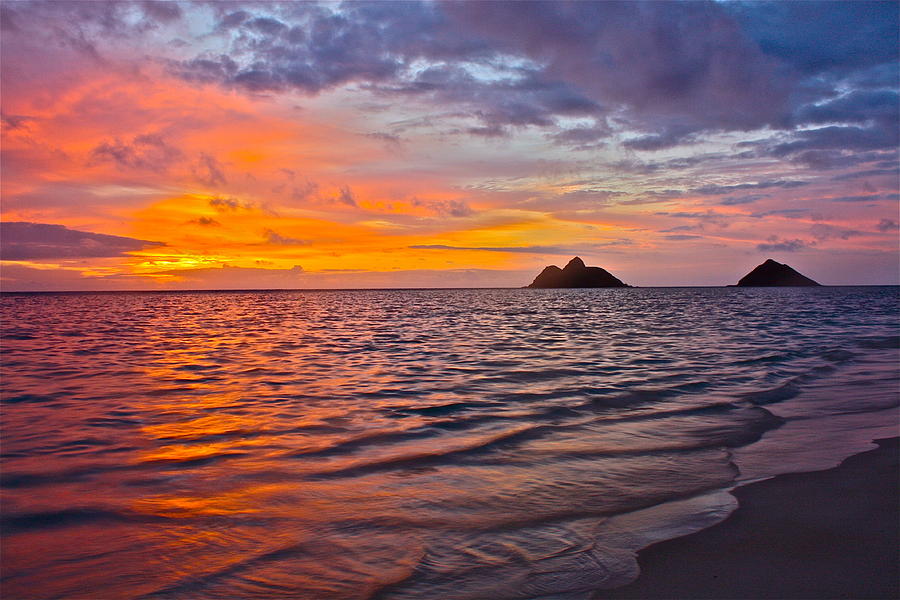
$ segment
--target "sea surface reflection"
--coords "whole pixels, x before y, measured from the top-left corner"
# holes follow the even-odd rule
[[[821,468],[820,439],[832,462],[896,424],[898,312],[897,287],[795,289],[427,290],[2,295],[2,421],[3,596],[10,598],[490,598],[579,597],[590,590],[624,584],[637,573],[632,553],[650,542],[713,523],[735,507],[726,490],[744,476],[766,477],[785,448],[774,435],[780,427],[796,427],[787,463],[792,469]]]

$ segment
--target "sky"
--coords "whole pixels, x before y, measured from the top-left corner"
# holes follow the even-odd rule
[[[522,287],[549,263],[562,266],[575,255],[633,285],[730,285],[768,257],[787,264],[823,284],[898,284],[898,257],[898,2],[162,2],[4,2],[0,5],[2,116],[0,235],[0,287],[3,291],[437,287]]]

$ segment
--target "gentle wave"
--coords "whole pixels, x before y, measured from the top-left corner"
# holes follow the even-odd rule
[[[444,290],[139,294],[19,294],[2,296],[4,438],[0,486],[3,496],[4,591],[12,597],[231,598],[477,598],[588,597],[591,590],[626,583],[638,573],[633,552],[654,541],[711,525],[734,509],[730,486],[781,472],[833,464],[897,422],[898,297],[896,288],[736,289],[633,289],[618,290]]]

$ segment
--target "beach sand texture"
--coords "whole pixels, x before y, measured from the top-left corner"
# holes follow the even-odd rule
[[[883,599],[900,597],[900,561],[898,495],[898,438],[877,441],[880,448],[848,458],[840,466],[824,471],[783,475],[734,490],[741,506],[723,523],[691,535],[658,543],[638,553],[642,575],[629,586],[596,593],[595,600],[619,598],[669,599],[818,598]]]

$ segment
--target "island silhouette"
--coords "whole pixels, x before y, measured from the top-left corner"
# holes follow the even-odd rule
[[[787,264],[780,263],[768,258],[764,263],[760,264],[749,273],[739,280],[736,287],[767,287],[790,286],[821,286],[817,282],[799,273]]]
[[[601,267],[587,267],[579,257],[574,257],[562,270],[555,265],[547,266],[534,280],[527,288],[599,288],[630,287]]]
[[[580,257],[575,257],[562,269],[555,265],[546,266],[527,288],[632,288],[601,267],[587,267]],[[740,279],[736,285],[731,285],[727,287],[755,287],[820,286],[821,284],[803,275],[788,265],[774,261],[771,257]]]

